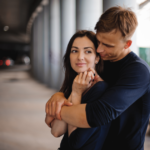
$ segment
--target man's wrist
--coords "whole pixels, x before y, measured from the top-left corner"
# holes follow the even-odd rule
[[[64,96],[64,93],[62,92],[57,92],[57,94]]]

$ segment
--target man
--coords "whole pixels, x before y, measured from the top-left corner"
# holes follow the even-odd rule
[[[113,7],[104,12],[97,23],[95,27],[97,34],[96,34],[99,45],[97,51],[100,55],[104,62],[104,72],[100,75],[102,79],[108,83],[109,87],[102,97],[92,103],[82,104],[74,106],[64,106],[66,105],[70,105],[64,97],[62,93],[57,93],[47,102],[46,106],[46,110],[47,116],[49,115],[55,118],[64,120],[66,122],[74,126],[86,128],[93,127],[101,126],[107,124],[112,121],[111,127],[102,149],[125,150],[143,150],[144,139],[149,119],[150,113],[150,70],[147,64],[132,52],[129,48],[132,43],[131,38],[138,24],[135,14],[131,10],[123,8],[119,6],[120,7]],[[45,123],[50,124],[51,120]]]

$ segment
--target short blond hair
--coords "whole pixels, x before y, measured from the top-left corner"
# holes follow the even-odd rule
[[[110,8],[102,14],[100,18],[95,27],[95,30],[98,32],[103,32],[101,33],[110,32],[115,29],[116,31],[118,30],[123,34],[121,35],[125,38],[132,36],[138,24],[137,18],[134,12],[129,8],[124,8],[120,6],[115,6],[117,7],[112,7]]]

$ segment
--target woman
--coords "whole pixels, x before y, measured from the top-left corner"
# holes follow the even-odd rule
[[[90,31],[83,30],[74,34],[69,43],[67,49],[66,53],[64,57],[65,77],[64,82],[60,91],[64,93],[65,97],[75,105],[82,103],[88,103],[94,99],[96,99],[100,97],[107,87],[107,85],[104,81],[102,82],[97,82],[93,81],[94,79],[94,75],[92,71],[87,71],[90,69],[88,68],[95,69],[99,75],[102,71],[102,60],[100,60],[100,57],[98,53],[96,53],[97,46],[97,42],[96,37],[94,32]],[[63,121],[57,120],[56,119],[51,122],[51,133],[56,137],[58,137],[65,133],[60,146],[60,150],[71,150],[75,149],[90,150],[100,150],[106,137],[109,130],[110,124],[101,127],[91,128],[77,128],[71,125],[67,124]],[[88,86],[89,88],[86,87],[80,90],[82,92],[81,93],[77,95],[81,95],[80,100],[82,101],[76,101],[75,96],[76,92],[74,86],[81,88],[78,86],[83,82],[85,82]]]

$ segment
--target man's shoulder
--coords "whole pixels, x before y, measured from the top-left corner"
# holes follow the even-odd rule
[[[126,67],[124,68],[128,69],[132,70],[130,69],[136,70],[136,68],[138,72],[145,70],[145,72],[150,73],[150,66],[142,59],[133,52],[131,52],[126,62],[126,66],[125,64]]]

